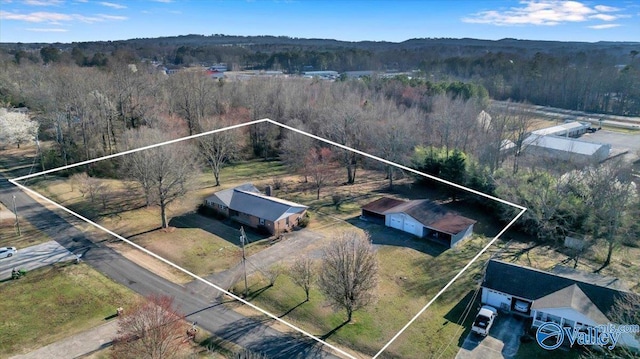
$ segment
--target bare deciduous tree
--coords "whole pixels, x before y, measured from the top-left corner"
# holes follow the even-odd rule
[[[192,186],[192,181],[197,174],[196,153],[189,143],[180,142],[169,145],[164,145],[140,151],[123,157],[125,167],[129,169],[129,174],[133,179],[141,184],[147,193],[147,201],[152,201],[160,207],[162,228],[168,228],[167,207],[174,201],[188,193]],[[134,131],[129,143],[132,148],[137,148],[154,143],[159,143],[168,139],[157,129],[142,128]]]
[[[201,154],[209,165],[216,181],[216,186],[220,186],[220,171],[225,164],[236,157],[239,146],[238,144],[239,138],[237,130],[227,130],[221,132],[199,137],[198,142]],[[230,123],[224,124],[211,119],[204,119],[201,122],[205,131],[209,131],[230,125]]]
[[[610,264],[613,251],[623,237],[627,228],[626,222],[631,220],[630,215],[631,207],[638,199],[637,188],[632,180],[630,168],[624,166],[622,162],[610,162],[595,168],[590,168],[582,172],[582,178],[587,190],[585,198],[586,203],[591,210],[594,238],[604,238],[607,242],[608,249],[605,261],[597,271],[602,270]]]
[[[289,275],[294,283],[300,287],[305,291],[306,297],[306,301],[309,301],[309,297],[310,289],[315,277],[315,272],[313,267],[313,263],[311,259],[306,257],[296,259],[296,260],[290,268]]]
[[[294,171],[298,171],[305,177],[305,183],[308,182],[308,176],[309,174],[306,168],[305,156],[301,156],[301,153],[308,153],[313,146],[314,141],[311,137],[291,131],[286,131],[285,136],[281,143],[280,150],[280,159]],[[307,131],[306,127],[299,119],[294,119],[288,123],[288,125],[303,131]]]
[[[126,309],[118,319],[118,327],[117,336],[113,341],[111,353],[111,358],[137,358],[160,359],[185,357],[189,346],[185,340],[188,324],[183,320],[184,316],[174,308],[173,299],[167,296],[151,296],[140,301],[129,309]]]
[[[283,272],[283,268],[277,265],[275,265],[263,270],[261,270],[261,272],[269,282],[269,286],[271,287],[276,284],[275,283],[277,279]]]
[[[335,241],[323,250],[322,267],[318,282],[320,288],[328,300],[334,307],[346,310],[347,314],[347,322],[351,321],[353,313],[371,303],[375,299],[374,292],[378,282],[378,263],[375,251],[369,239],[368,235],[364,235],[354,231],[338,233]]]
[[[317,199],[319,199],[321,189],[329,178],[331,177],[330,169],[332,153],[329,148],[324,147],[319,149],[313,148],[310,149],[305,159],[306,167],[314,182],[316,189]]]

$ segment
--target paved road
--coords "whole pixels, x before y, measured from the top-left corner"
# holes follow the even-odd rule
[[[111,346],[111,339],[117,335],[118,324],[116,320],[112,320],[106,323],[88,330],[43,347],[26,354],[11,357],[10,359],[30,359],[53,358],[80,358],[92,353]]]
[[[640,117],[632,117],[603,114],[592,113],[555,108],[546,106],[532,105],[527,105],[502,101],[492,100],[492,104],[501,107],[512,107],[514,106],[531,110],[539,115],[562,121],[569,119],[576,121],[588,122],[594,125],[599,125],[599,119],[603,119],[603,124],[613,127],[628,129],[640,129]]]
[[[23,269],[28,271],[59,262],[75,260],[76,256],[58,243],[54,241],[50,241],[45,243],[24,248],[17,248],[17,253],[13,256],[9,258],[0,259],[0,280],[6,279],[11,277],[11,270],[14,268],[18,270]]]
[[[272,329],[257,321],[243,316],[229,309],[217,302],[212,302],[202,296],[191,292],[186,288],[168,281],[154,274],[123,257],[113,250],[105,246],[96,244],[89,240],[86,235],[55,213],[49,210],[18,189],[0,175],[0,202],[11,203],[12,196],[16,195],[16,202],[19,214],[37,228],[46,233],[54,240],[73,253],[82,253],[84,261],[111,279],[128,287],[141,295],[160,294],[172,296],[181,311],[187,314],[187,320],[197,321],[199,326],[223,339],[228,340],[250,349],[262,352],[272,358],[338,358],[324,351],[319,343],[305,336],[287,335]],[[119,306],[114,302],[114,308]]]
[[[496,320],[487,337],[482,337],[470,332],[456,356],[456,359],[501,359],[503,358],[510,359],[515,357],[518,351],[520,343],[520,338],[524,333],[524,321],[509,314],[504,314],[500,313]]]

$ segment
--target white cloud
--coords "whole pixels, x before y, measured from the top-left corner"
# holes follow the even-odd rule
[[[55,6],[62,5],[64,1],[62,0],[25,0],[22,2],[26,5],[35,6]]]
[[[0,11],[0,20],[12,20],[29,22],[34,23],[47,23],[53,25],[59,25],[65,22],[77,21],[85,23],[92,23],[110,21],[119,21],[126,20],[129,18],[122,16],[118,16],[99,14],[93,16],[89,16],[78,14],[68,14],[48,12],[35,12],[27,14],[14,13],[5,11]]]
[[[70,31],[68,29],[58,28],[26,28],[26,31],[35,32],[66,32]]]
[[[103,19],[107,20],[120,21],[127,20],[128,18],[124,16],[118,16],[102,14],[100,14],[96,15]]]
[[[600,5],[590,7],[581,2],[575,1],[553,0],[524,0],[520,2],[521,6],[498,10],[489,10],[476,13],[462,19],[462,22],[503,26],[526,25],[542,25],[551,26],[571,22],[582,22],[595,19],[597,20],[612,21],[618,17],[608,14],[603,14],[603,12],[610,12],[619,11],[620,9],[608,6]]]
[[[619,27],[622,25],[620,24],[602,24],[598,25],[588,26],[588,28],[599,30],[602,29],[607,29],[612,28]]]
[[[48,12],[35,12],[27,14],[14,13],[5,11],[0,11],[0,19],[5,20],[14,20],[30,22],[38,23],[43,22],[50,22],[69,21],[73,19],[73,16],[68,14]]]
[[[593,8],[595,8],[595,10],[602,12],[614,12],[622,10],[619,8],[603,5],[597,5]]]
[[[590,16],[590,18],[595,19],[597,19],[605,21],[612,21],[617,19],[618,17],[613,15],[605,14],[598,14]]]
[[[104,2],[99,2],[100,5],[116,9],[123,9],[127,8],[125,5],[117,4],[118,3]]]

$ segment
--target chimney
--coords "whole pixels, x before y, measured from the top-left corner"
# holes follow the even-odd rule
[[[266,196],[272,196],[272,187],[271,185],[267,185],[265,189],[265,192]]]

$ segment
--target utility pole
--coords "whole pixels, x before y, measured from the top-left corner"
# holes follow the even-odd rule
[[[242,260],[244,275],[244,280],[245,286],[244,297],[246,298],[248,294],[248,284],[247,280],[246,263],[245,250],[245,246],[246,236],[244,231],[243,226],[241,226],[240,230],[241,236],[240,234],[240,239],[242,251]]]
[[[13,195],[13,206],[15,217],[15,225],[17,228],[18,235],[21,236],[21,233],[19,221],[18,214],[16,206],[16,197],[17,196]]]

